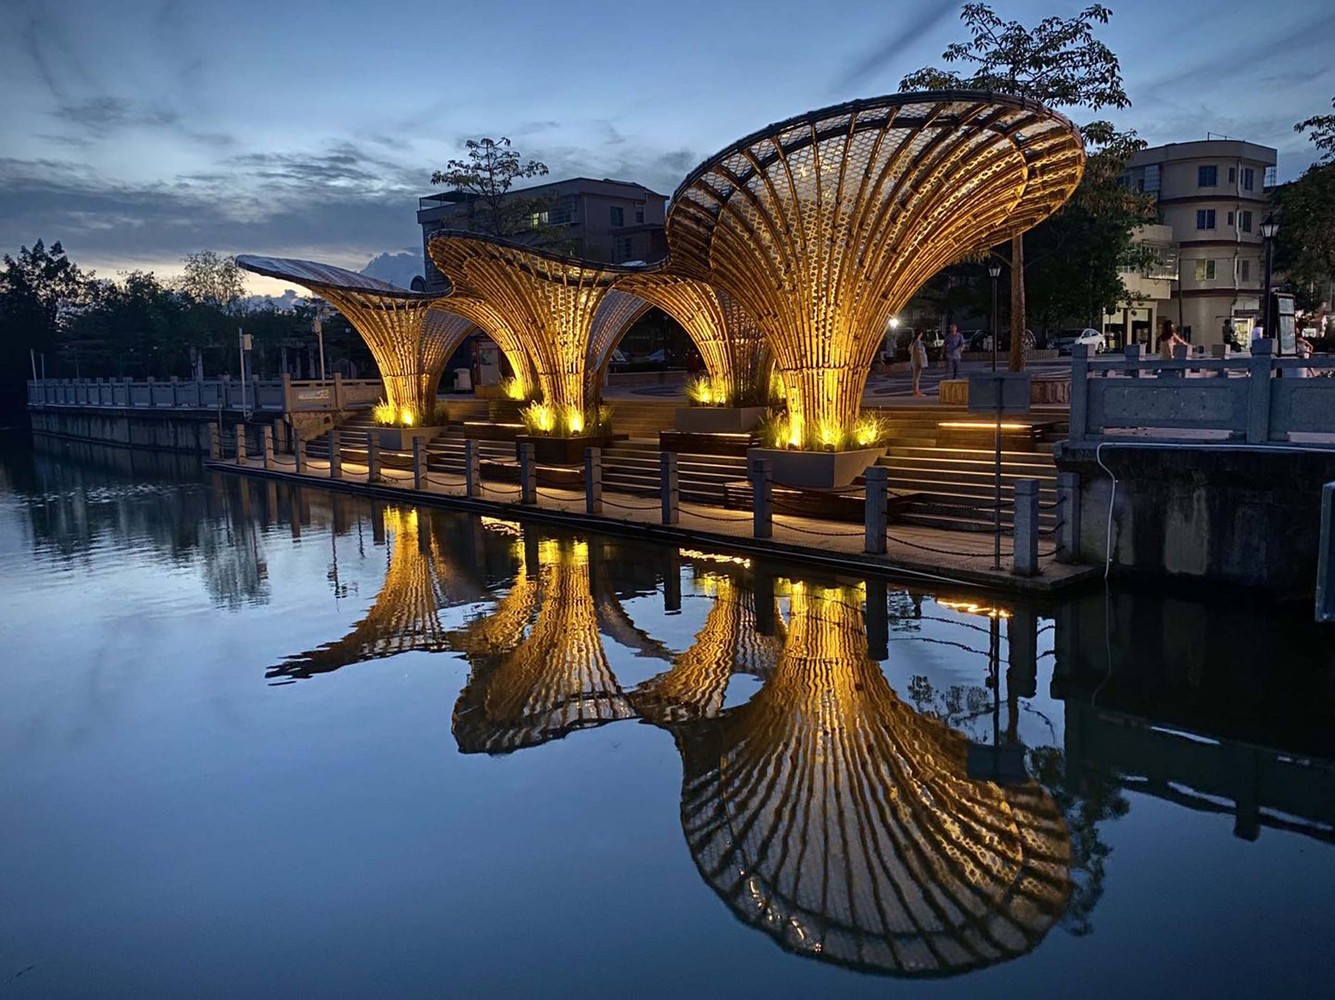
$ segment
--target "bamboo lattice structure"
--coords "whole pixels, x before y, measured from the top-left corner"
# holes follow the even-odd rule
[[[594,322],[616,279],[634,269],[564,257],[472,233],[444,231],[431,238],[428,248],[433,261],[454,287],[451,294],[486,303],[504,317],[532,359],[544,402],[571,416],[579,427],[596,409],[600,395],[599,377],[605,357],[615,348],[613,325]]]
[[[442,308],[439,296],[410,291],[336,267],[303,260],[242,255],[236,258],[237,265],[247,270],[299,284],[330,302],[345,316],[366,343],[380,371],[386,395],[396,414],[407,414],[407,423],[429,420],[434,410],[439,381],[446,363],[475,323]]]
[[[1059,808],[1035,782],[1007,788],[966,776],[966,739],[939,721],[918,714],[895,695],[879,666],[866,656],[866,633],[856,598],[793,584],[787,640],[773,674],[749,703],[677,731],[684,764],[682,823],[700,873],[742,921],[763,930],[787,950],[871,972],[908,976],[937,976],[965,972],[1016,957],[1034,948],[1064,912],[1070,892],[1071,844]]]
[[[1068,120],[1033,102],[989,93],[939,92],[901,95],[849,103],[789,119],[744,138],[699,166],[677,189],[666,221],[672,268],[732,295],[764,330],[786,390],[792,441],[795,446],[848,426],[856,417],[871,362],[891,318],[926,280],[946,266],[1009,239],[1055,212],[1070,196],[1082,175],[1085,158],[1080,133]]]

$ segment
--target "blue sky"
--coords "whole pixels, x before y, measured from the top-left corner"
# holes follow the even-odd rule
[[[6,30],[0,33],[0,252],[58,238],[75,259],[106,274],[137,266],[173,273],[182,254],[198,249],[308,256],[358,268],[376,253],[419,248],[415,197],[431,192],[429,174],[477,134],[509,135],[523,153],[547,161],[554,177],[582,174],[635,179],[666,193],[703,157],[766,123],[842,100],[896,91],[903,73],[938,60],[944,45],[962,37],[957,4],[920,0],[748,0],[553,4],[507,0],[467,3],[184,2],[0,0]],[[1313,157],[1292,122],[1328,110],[1335,90],[1335,7],[1324,0],[1282,0],[1266,4],[1233,0],[1108,0],[1115,16],[1100,34],[1120,57],[1133,108],[1109,115],[1153,143],[1204,138],[1207,130],[1279,147],[1281,180],[1300,174]],[[1077,12],[1083,2],[1016,0],[994,4],[1000,15],[1025,21]]]

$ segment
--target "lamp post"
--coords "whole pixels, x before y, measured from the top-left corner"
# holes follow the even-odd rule
[[[999,338],[998,321],[998,281],[1002,268],[1000,261],[994,259],[988,262],[988,272],[991,278],[991,345],[992,349],[991,368],[994,373],[997,369],[997,347]]]
[[[321,313],[317,310],[314,315],[312,322],[313,330],[317,337],[319,350],[319,355],[320,377],[321,382],[325,381],[326,374],[323,341],[322,318]]]
[[[1277,355],[1280,350],[1279,340],[1272,329],[1271,318],[1271,303],[1273,242],[1278,233],[1279,225],[1275,219],[1273,213],[1269,213],[1259,226],[1264,241],[1265,251],[1265,272],[1261,314],[1263,334],[1274,341],[1274,351]]]

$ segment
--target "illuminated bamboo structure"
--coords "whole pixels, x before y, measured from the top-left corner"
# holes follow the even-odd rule
[[[475,324],[469,319],[441,309],[441,296],[401,289],[388,283],[334,266],[296,259],[240,255],[235,262],[246,270],[302,285],[337,308],[344,315],[366,343],[380,371],[386,397],[397,419],[406,424],[429,421],[434,411],[439,381],[446,363]]]
[[[892,318],[926,280],[946,266],[1012,238],[1056,211],[1070,197],[1082,175],[1085,159],[1080,133],[1068,120],[1031,101],[988,93],[934,91],[857,101],[805,114],[771,126],[738,141],[694,170],[676,191],[666,222],[672,271],[694,277],[734,297],[764,330],[787,395],[791,446],[839,436],[856,418],[870,365]]]
[[[384,513],[388,553],[387,573],[371,607],[346,635],[334,642],[288,658],[265,673],[268,678],[305,678],[357,663],[414,651],[440,652],[452,649],[449,633],[440,621],[439,608],[482,601],[486,595],[484,587],[454,560],[449,547],[436,538],[423,524],[427,516],[414,509],[387,508]]]
[[[508,616],[509,637],[489,629],[488,642],[498,652],[489,656],[472,656],[473,671],[453,713],[452,729],[462,753],[506,753],[561,737],[573,731],[635,716],[609,666],[598,628],[597,607],[591,583],[588,544],[581,540],[542,539],[539,543],[539,577],[536,588],[536,615],[531,622],[516,615]]]
[[[573,259],[471,233],[444,231],[433,236],[428,245],[432,260],[453,286],[451,295],[486,304],[503,316],[532,359],[544,402],[563,417],[564,424],[572,434],[580,434],[599,404],[602,363],[615,346],[613,323],[595,324],[596,317],[616,279],[636,269]]]
[[[894,694],[879,666],[866,656],[866,636],[857,594],[794,583],[787,639],[773,674],[751,701],[716,718],[678,728],[684,766],[682,820],[690,850],[703,877],[743,922],[763,930],[787,950],[870,972],[902,976],[948,976],[1004,961],[1030,951],[1060,918],[1069,898],[1071,849],[1068,831],[1058,807],[1034,781],[1010,788],[966,777],[966,739],[937,720],[918,715]]]

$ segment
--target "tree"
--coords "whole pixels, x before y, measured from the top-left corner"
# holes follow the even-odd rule
[[[204,250],[184,256],[185,272],[176,280],[176,285],[183,294],[194,301],[228,312],[232,311],[244,292],[244,282],[241,271],[233,257],[225,257],[211,250]]]
[[[469,196],[469,228],[493,236],[504,238],[520,238],[526,243],[548,246],[561,243],[561,233],[547,223],[547,216],[553,199],[526,195],[511,189],[516,181],[548,175],[548,166],[537,160],[524,160],[512,147],[508,137],[484,138],[466,141],[467,159],[448,160],[445,170],[433,172],[431,183],[444,185]]]
[[[91,274],[86,274],[68,257],[58,240],[48,249],[40,238],[31,248],[21,247],[17,260],[6,253],[0,273],[0,377],[3,381],[3,396],[6,403],[16,409],[23,405],[23,382],[29,369],[29,352],[55,353],[61,345],[63,331],[69,320],[71,307],[80,304],[86,296]]]
[[[1282,220],[1275,249],[1277,268],[1286,274],[1295,291],[1297,305],[1303,309],[1321,308],[1330,281],[1335,274],[1335,114],[1309,117],[1293,126],[1296,132],[1310,132],[1309,138],[1324,155],[1297,179],[1277,189],[1272,197]]]
[[[1294,131],[1300,133],[1311,131],[1309,138],[1322,154],[1319,163],[1328,164],[1335,160],[1335,113],[1308,118],[1294,125]],[[1332,98],[1332,108],[1335,108],[1335,98]]]
[[[1095,37],[1096,26],[1107,24],[1112,11],[1099,4],[1089,6],[1071,18],[1048,17],[1030,29],[1018,21],[1003,21],[987,4],[971,3],[962,6],[961,16],[971,40],[948,45],[942,56],[944,62],[968,64],[973,71],[968,74],[927,66],[902,79],[901,91],[945,89],[979,89],[1032,98],[1054,109],[1079,108],[1096,111],[1106,107],[1127,108],[1131,102],[1123,87],[1118,59],[1112,51]],[[1011,341],[1009,367],[1016,371],[1024,368],[1023,338],[1018,335],[1026,326],[1024,237],[1019,234],[1011,242]],[[1094,121],[1081,128],[1087,139],[1103,137],[1101,147],[1118,146],[1109,139],[1120,134],[1106,121]]]

